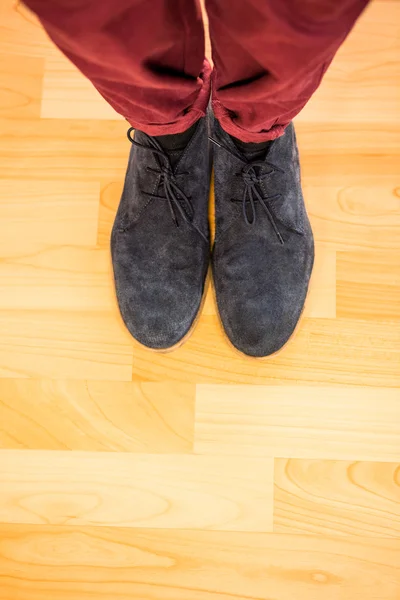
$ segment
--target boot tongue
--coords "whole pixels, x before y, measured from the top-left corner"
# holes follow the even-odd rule
[[[197,126],[197,121],[190,128],[185,131],[181,133],[176,134],[159,136],[155,136],[155,138],[164,150],[168,155],[170,159],[172,167],[175,167],[187,145],[192,137],[195,130]]]
[[[266,141],[259,143],[252,143],[254,142],[247,143],[240,140],[232,136],[231,136],[233,141],[238,149],[245,158],[250,161],[264,159],[272,144],[272,141]]]

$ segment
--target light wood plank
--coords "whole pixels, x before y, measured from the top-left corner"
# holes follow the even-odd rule
[[[195,453],[208,454],[251,456],[272,456],[286,458],[320,458],[330,459],[400,461],[400,389],[390,389],[347,387],[294,386],[258,386],[198,385],[196,396],[195,429]]]
[[[89,181],[58,181],[20,180],[0,179],[0,252],[2,257],[16,256],[51,245],[92,246],[96,244],[98,210],[100,187],[98,183]]]
[[[304,178],[304,190],[307,206],[316,240],[330,246],[334,249],[343,251],[366,250],[370,251],[387,250],[400,251],[400,209],[398,193],[398,175],[392,175],[373,176],[367,175],[359,177],[353,174],[346,177],[341,175],[335,178],[335,183],[324,182],[324,176],[317,182]],[[400,160],[397,160],[397,170],[400,165]]]
[[[46,377],[58,379],[89,379],[127,381],[131,380],[132,366],[132,353],[131,339],[116,313],[102,312],[66,311],[0,311],[0,378],[37,378]]]
[[[0,46],[0,52],[9,56],[38,57],[43,58],[54,52],[54,47],[39,22],[37,18],[22,2],[14,0],[2,0],[0,4],[0,21],[1,25]]]
[[[41,112],[41,118],[72,119],[121,120],[124,118],[110,106],[93,86],[60,51],[46,58],[43,85]]]
[[[216,315],[217,313],[217,308],[215,299],[215,295],[213,287],[213,285],[209,285],[207,291],[206,290],[206,295],[204,303],[202,310],[202,314],[205,315]]]
[[[42,83],[44,68],[44,61],[39,58],[30,57],[12,56],[0,53],[0,116],[3,118],[13,119],[38,118],[40,114],[42,87]]]
[[[118,181],[124,179],[130,145],[126,137],[127,126],[124,122],[89,120],[79,121],[75,120],[9,120],[0,118],[0,129],[2,133],[0,140],[0,178],[25,180],[29,181],[42,180],[54,180],[97,181]]]
[[[377,252],[338,253],[338,267],[337,272],[338,284],[337,291],[338,317],[399,321],[400,317],[400,260],[398,252],[381,252]],[[400,323],[393,326],[400,328]]]
[[[400,540],[360,538],[350,540],[332,537],[192,531],[150,530],[135,531],[119,528],[11,526],[3,525],[0,529],[0,573],[2,577],[0,600],[53,600],[61,597],[65,600],[89,600],[93,598],[131,600],[272,600],[304,599],[311,600],[397,600],[400,583]]]
[[[206,529],[226,531],[272,531],[273,460],[267,459],[209,456],[168,455],[83,452],[0,450],[0,523],[18,523],[72,525],[112,525],[118,527],[137,527]]]
[[[190,384],[153,383],[109,382],[92,381],[10,380],[2,379],[0,383],[0,448],[24,449],[102,451],[160,453],[187,453],[192,451],[193,441],[195,387]],[[34,398],[34,411],[31,405]]]
[[[320,535],[349,535],[400,538],[400,463],[327,461],[318,460],[278,459],[275,462],[274,531],[288,533],[310,533]]]
[[[112,181],[102,182],[99,209],[99,221],[97,243],[99,247],[105,248],[109,249],[111,233],[116,213],[122,194],[124,181],[120,180],[121,181]]]
[[[54,310],[117,311],[112,272],[110,251],[105,249],[55,245],[50,247],[32,250],[27,254],[22,252],[0,263],[0,309],[27,310]]]
[[[336,316],[336,252],[330,248],[322,244],[316,244],[314,264],[308,295],[304,310],[304,316],[314,318],[330,318],[334,319]]]
[[[274,357],[258,360],[244,356],[232,349],[223,333],[216,316],[203,315],[192,336],[183,346],[172,353],[162,355],[134,346],[133,379],[158,381],[173,380],[197,383],[222,383],[273,384],[277,382],[290,383],[305,382],[315,384],[345,384],[390,387],[400,386],[400,331],[390,323],[341,319],[303,319],[297,332],[281,353]]]
[[[316,240],[337,250],[361,250],[398,249],[400,242],[400,209],[398,199],[398,176],[400,165],[399,147],[398,142],[400,130],[396,120],[390,125],[375,126],[372,122],[367,129],[363,124],[339,123],[335,125],[328,122],[319,124],[303,123],[296,120],[296,128],[299,145],[303,178],[303,189]]]
[[[357,122],[355,123],[331,122],[329,118],[323,123],[306,123],[296,118],[294,119],[301,157],[307,157],[302,166],[308,177],[322,177],[330,182],[340,174],[345,177],[349,177],[352,173],[357,176],[367,174],[371,175],[369,168],[375,166],[371,174],[397,174],[395,168],[400,156],[400,148],[398,142],[400,130],[400,124],[397,119],[389,124],[380,123],[376,124],[372,121],[367,124]],[[384,170],[376,170],[377,165]]]

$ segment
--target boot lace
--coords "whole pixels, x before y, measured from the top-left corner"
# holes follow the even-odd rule
[[[151,152],[162,160],[157,160],[158,164],[158,168],[147,167],[146,170],[156,174],[160,177],[159,184],[164,192],[164,196],[141,191],[142,194],[153,198],[167,201],[174,224],[179,228],[178,214],[182,217],[185,222],[192,224],[194,213],[193,205],[190,199],[181,189],[178,185],[168,154],[164,151],[154,146],[147,146],[136,141],[132,136],[135,128],[130,128],[127,133],[128,138],[133,145],[140,148]],[[187,175],[187,172],[182,172],[181,175]]]
[[[284,240],[278,228],[276,220],[270,207],[269,203],[282,197],[282,194],[277,194],[270,196],[265,195],[264,180],[271,176],[275,172],[284,172],[280,168],[267,161],[256,160],[246,163],[239,173],[234,174],[244,182],[244,189],[242,199],[231,199],[232,202],[241,202],[243,216],[246,224],[251,226],[255,224],[256,220],[256,203],[262,206],[280,243],[284,246]],[[213,138],[209,137],[210,141],[237,158],[239,158],[230,149],[221,144]],[[268,171],[264,170],[268,167]]]

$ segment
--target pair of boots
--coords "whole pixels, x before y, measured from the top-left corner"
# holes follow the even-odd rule
[[[201,307],[210,258],[219,313],[223,327],[233,346],[246,355],[264,357],[275,353],[289,340],[302,313],[314,259],[313,238],[302,195],[297,145],[293,125],[289,124],[281,138],[260,145],[241,143],[225,132],[212,114],[208,114],[181,136],[151,137],[136,129],[134,140],[130,129],[128,135],[132,145],[123,193],[112,232],[111,248],[117,297],[123,319],[132,336],[142,344],[155,350],[169,350],[181,344],[192,330]],[[215,241],[211,253],[208,215],[209,186],[212,163],[215,176]]]

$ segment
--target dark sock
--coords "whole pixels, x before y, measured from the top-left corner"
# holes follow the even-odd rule
[[[256,160],[264,157],[273,141],[266,141],[258,143],[249,142],[249,143],[241,141],[233,136],[231,136],[235,144],[240,151],[244,156],[250,160]]]
[[[190,140],[197,126],[197,122],[196,122],[184,132],[176,134],[165,135],[159,136],[155,136],[155,138],[170,157],[171,162],[173,167],[177,163],[179,159],[181,154],[186,147]]]

